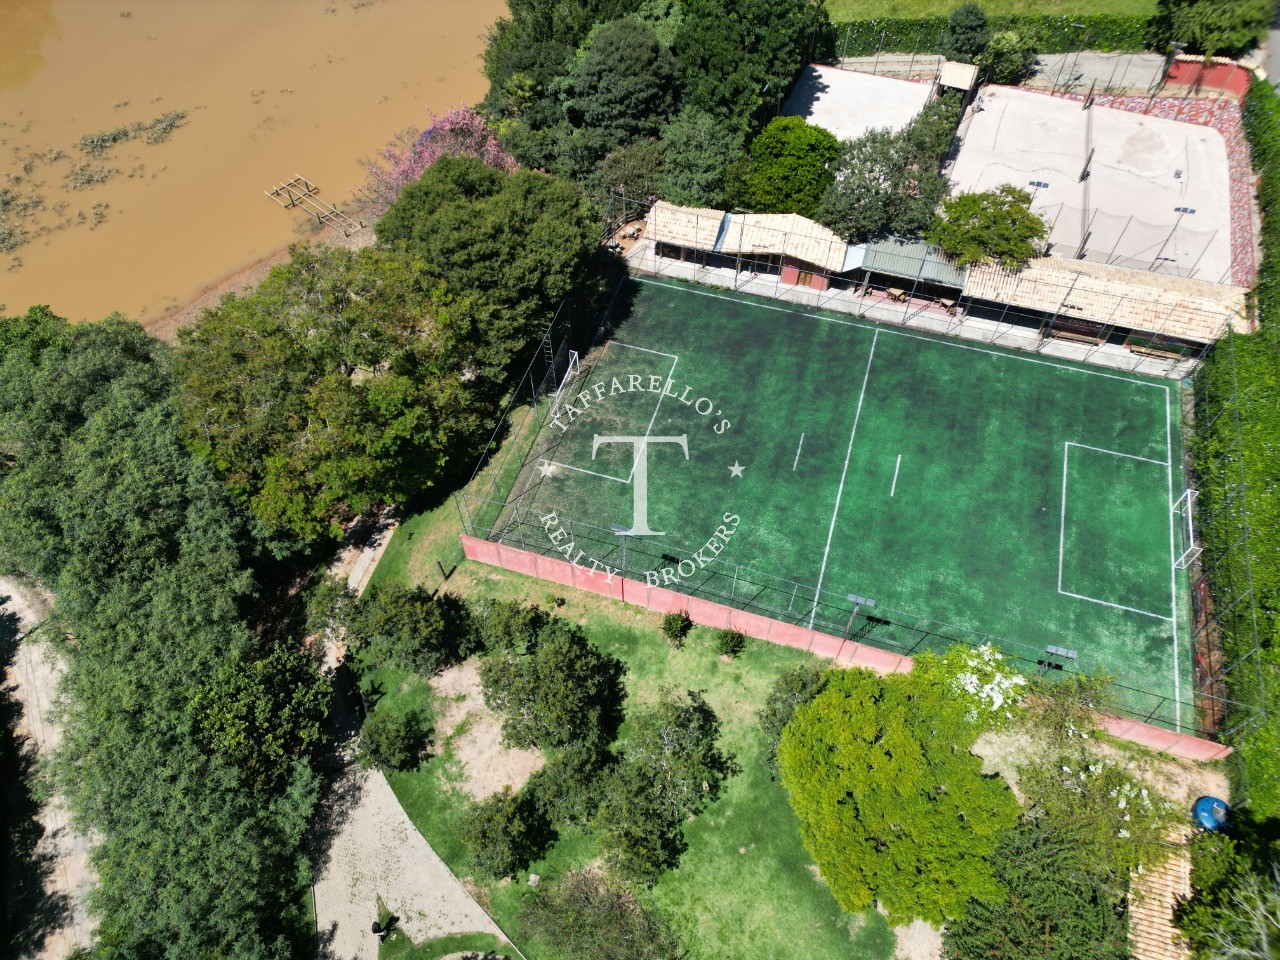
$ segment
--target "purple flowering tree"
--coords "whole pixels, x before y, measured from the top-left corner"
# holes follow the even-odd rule
[[[407,185],[417,181],[436,160],[445,155],[466,155],[476,157],[495,169],[511,171],[517,167],[514,158],[505,151],[482,117],[473,108],[463,105],[438,116],[433,113],[431,125],[425,131],[409,128],[397,134],[372,157],[363,158],[361,162],[367,177],[359,192],[369,201],[371,214],[375,219],[381,216]]]

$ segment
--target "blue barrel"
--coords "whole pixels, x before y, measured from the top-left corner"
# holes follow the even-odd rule
[[[1194,804],[1192,810],[1193,819],[1202,828],[1207,831],[1220,831],[1226,828],[1229,806],[1224,800],[1210,796],[1202,796]]]

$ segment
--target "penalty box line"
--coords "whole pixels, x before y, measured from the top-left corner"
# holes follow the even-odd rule
[[[679,359],[678,355],[641,347],[615,340],[611,340],[606,346],[612,345],[672,359],[671,368],[664,382],[663,388],[652,414],[644,435],[646,440],[650,435],[665,396],[666,384],[671,382]],[[634,460],[630,471],[625,479],[553,460],[547,462],[552,466],[628,485],[632,483],[635,470]]]
[[[1065,522],[1067,502],[1068,469],[1070,448],[1074,447],[1163,466],[1169,466],[1167,462],[1073,442],[1065,442],[1064,450],[1060,521],[1060,533],[1057,592],[1061,595],[1070,597],[1167,622],[1176,622],[1174,618],[1132,607],[1064,590],[1062,586],[1065,549]]]

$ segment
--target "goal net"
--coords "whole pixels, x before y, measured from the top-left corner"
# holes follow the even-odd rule
[[[1202,548],[1196,544],[1193,519],[1194,504],[1199,492],[1193,489],[1187,489],[1177,501],[1172,509],[1175,515],[1175,569],[1186,569],[1201,554]]]

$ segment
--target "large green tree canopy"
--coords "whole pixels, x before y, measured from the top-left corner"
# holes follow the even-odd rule
[[[0,320],[0,570],[39,579],[56,593],[55,615],[43,631],[62,651],[67,667],[61,690],[64,738],[47,767],[79,830],[95,839],[91,857],[99,879],[90,905],[99,921],[95,956],[114,960],[196,956],[260,960],[287,955],[288,919],[309,879],[302,841],[316,794],[316,780],[305,759],[316,739],[323,703],[314,664],[295,639],[253,634],[242,619],[258,585],[245,560],[260,553],[246,518],[212,469],[190,453],[179,435],[168,349],[118,318],[74,327],[39,307],[22,317]]]
[[[432,166],[418,183],[408,187],[375,227],[379,241],[391,249],[409,253],[423,260],[426,270],[445,281],[456,292],[479,297],[496,308],[482,334],[502,344],[521,346],[544,328],[594,246],[595,222],[579,188],[566,180],[533,171],[500,172],[471,157],[444,157]]]
[[[451,296],[415,257],[379,250],[350,251],[295,246],[290,263],[276,268],[254,294],[227,297],[182,334],[176,365],[184,387],[179,398],[184,432],[196,449],[223,472],[231,486],[269,526],[309,538],[336,531],[337,524],[374,503],[401,501],[437,480],[454,443],[488,422],[488,409],[497,393],[496,374],[512,354],[485,324],[490,312],[473,298]]]
[[[774,119],[751,143],[749,166],[737,191],[736,201],[752,211],[764,213],[798,213],[811,218],[834,177],[833,166],[840,154],[839,142],[834,135],[820,127],[809,125],[801,117],[787,116]]]
[[[965,717],[965,704],[932,678],[910,674],[878,678],[865,670],[835,672],[815,700],[798,708],[782,737],[778,755],[783,781],[800,822],[802,839],[842,908],[855,913],[879,900],[893,923],[918,918],[937,924],[962,916],[970,899],[991,900],[1003,893],[990,861],[1000,832],[1016,822],[1019,806],[1003,780],[982,776],[980,759],[968,752],[975,736]]]

